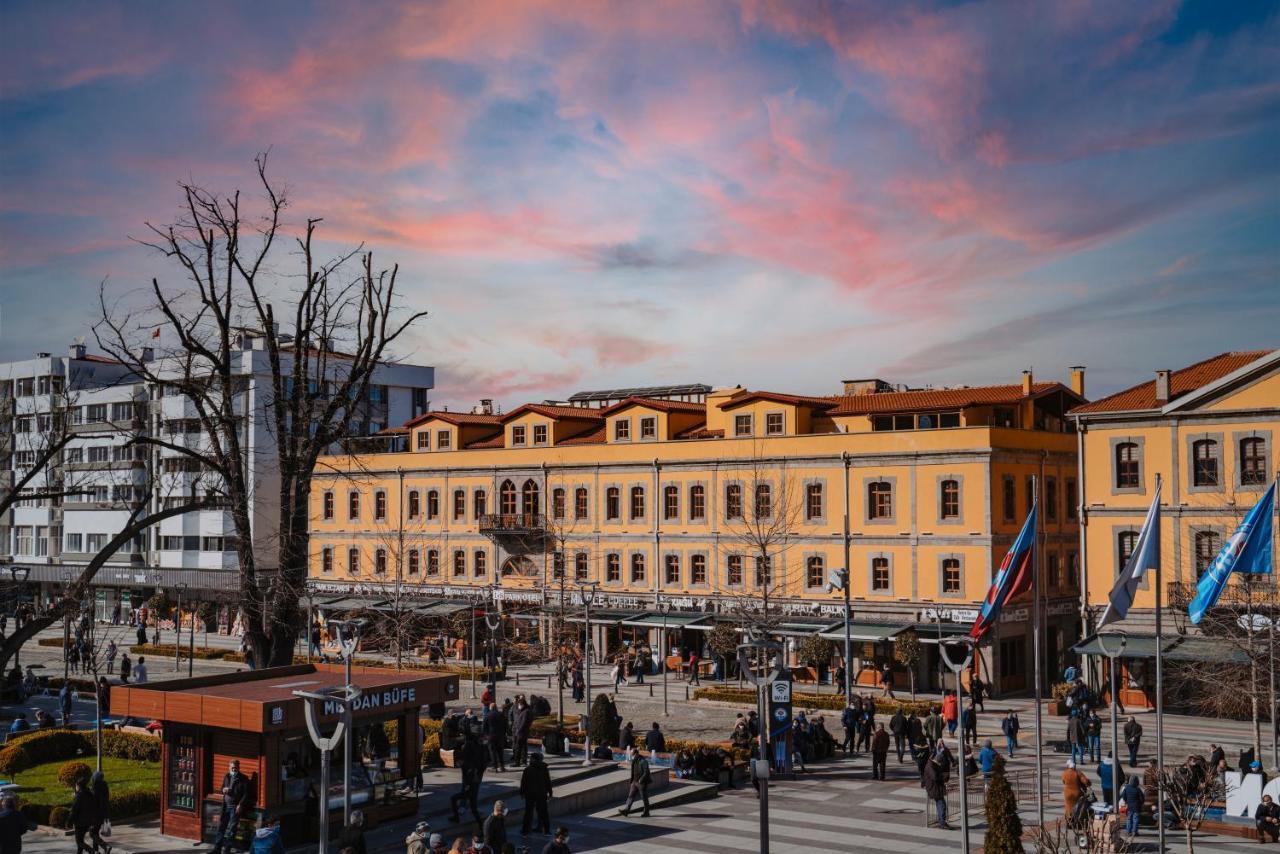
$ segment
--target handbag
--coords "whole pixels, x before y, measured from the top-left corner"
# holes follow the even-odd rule
[[[112,833],[112,827],[109,818],[104,820],[100,829],[100,836],[110,836]]]

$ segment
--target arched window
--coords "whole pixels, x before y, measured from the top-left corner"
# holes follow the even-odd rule
[[[1118,566],[1115,568],[1117,573],[1123,570],[1136,548],[1138,533],[1133,531],[1124,531],[1119,534],[1118,539]]]
[[[705,519],[705,488],[700,485],[695,485],[690,488],[689,495],[689,517],[690,521]]]
[[[588,562],[589,560],[587,552],[579,552],[575,554],[575,580],[580,581],[585,581],[588,577]]]
[[[487,513],[487,495],[486,490],[476,490],[473,494],[473,511],[476,519],[479,520]]]
[[[552,495],[552,517],[558,520],[564,520],[566,513],[566,490],[563,488],[554,488]]]
[[[500,504],[499,513],[503,515],[515,515],[517,504],[516,497],[516,489],[511,480],[505,480],[500,487]]]
[[[695,554],[690,557],[690,583],[694,585],[705,585],[707,582],[707,560],[705,555]]]
[[[588,490],[583,487],[575,488],[575,507],[574,514],[575,520],[581,521],[588,519],[589,505]]]
[[[440,571],[439,551],[435,549],[430,549],[427,553],[427,565],[426,574],[430,576],[438,576]]]
[[[464,577],[466,569],[466,558],[465,551],[461,550],[455,550],[453,557],[453,576],[458,577]]]
[[[740,484],[732,483],[725,486],[725,517],[728,519],[742,519],[742,488]]]
[[[1115,452],[1115,468],[1116,488],[1126,489],[1130,488],[1135,489],[1140,487],[1140,463],[1137,443],[1124,442],[1116,445]]]
[[[385,548],[378,548],[375,553],[375,572],[380,575],[387,573],[387,553]]]
[[[679,520],[680,516],[679,505],[679,487],[672,485],[663,488],[663,518],[666,520]]]
[[[348,574],[355,575],[359,574],[360,568],[360,551],[356,548],[348,548]]]
[[[869,519],[891,519],[893,515],[892,506],[892,485],[887,481],[874,481],[868,484],[868,504],[867,511]]]
[[[1267,477],[1266,450],[1264,440],[1259,437],[1248,437],[1240,440],[1239,444],[1240,452],[1240,485],[1262,485],[1266,483]]]
[[[380,521],[386,519],[387,511],[387,496],[385,491],[379,490],[375,492],[374,511],[374,515],[375,519]]]
[[[487,569],[487,554],[484,550],[476,549],[473,554],[473,575],[476,577],[482,577],[486,575]]]
[[[606,556],[606,581],[611,582],[618,582],[621,580],[620,559],[620,555],[616,553],[611,553]]]
[[[962,592],[962,581],[960,560],[956,558],[945,558],[942,563],[942,593],[947,594],[958,594]]]
[[[1195,533],[1194,539],[1195,551],[1195,565],[1196,579],[1199,580],[1212,564],[1221,549],[1221,543],[1219,535],[1212,531],[1200,531]]]
[[[538,485],[534,480],[530,479],[523,484],[522,491],[522,513],[529,515],[535,515],[539,513],[540,498]]]
[[[680,565],[679,556],[674,554],[669,554],[664,557],[664,583],[667,585],[678,585],[680,582]]]
[[[825,562],[821,556],[809,556],[806,561],[806,586],[810,588],[821,588],[825,582]]]
[[[630,489],[630,517],[633,521],[645,518],[645,491],[643,487],[637,486]]]
[[[421,567],[420,559],[420,553],[418,549],[410,549],[408,553],[407,574],[412,575],[419,575]]]
[[[767,519],[772,517],[772,499],[771,486],[766,483],[758,483],[755,488],[755,493],[754,514],[757,519]]]
[[[428,520],[438,519],[440,510],[439,492],[436,490],[431,490],[427,493],[426,516]]]
[[[631,557],[631,583],[643,583],[645,580],[646,572],[644,555],[640,553],[633,553]]]
[[[1219,476],[1218,443],[1210,438],[1192,442],[1193,470],[1193,485],[1199,487],[1215,487],[1220,485]]]
[[[466,499],[465,490],[461,489],[455,489],[453,493],[453,518],[456,520],[464,520],[466,516]]]
[[[415,519],[420,515],[421,509],[421,502],[419,490],[411,490],[408,494],[408,515],[410,519]]]
[[[620,519],[620,490],[616,487],[609,487],[606,491],[606,519],[611,520],[616,520]]]
[[[941,482],[940,489],[940,516],[944,519],[952,519],[959,518],[960,512],[960,492],[958,480],[949,479]]]

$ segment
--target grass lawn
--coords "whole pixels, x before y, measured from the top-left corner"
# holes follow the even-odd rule
[[[54,805],[70,805],[73,792],[58,781],[58,771],[68,760],[58,760],[29,768],[13,776],[12,782],[19,784],[17,792],[24,802]],[[137,790],[158,790],[160,786],[160,762],[143,762],[107,757],[103,757],[103,769],[113,797]],[[89,756],[78,759],[93,770],[96,764],[95,757]]]

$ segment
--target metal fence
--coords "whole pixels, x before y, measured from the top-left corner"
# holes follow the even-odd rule
[[[1006,777],[1009,782],[1021,813],[1034,809],[1036,794],[1036,773],[1032,770],[1006,771]],[[986,786],[982,773],[968,775],[966,780],[968,816],[971,821],[985,821],[985,808]],[[955,825],[960,823],[960,800],[959,777],[954,773],[947,784],[946,799],[948,823]],[[922,790],[921,795],[924,805],[924,823],[926,827],[937,827],[936,814],[933,803]],[[1046,812],[1050,808],[1046,802]],[[1024,827],[1027,822],[1024,818]]]

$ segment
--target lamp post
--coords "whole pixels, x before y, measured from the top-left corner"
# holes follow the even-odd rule
[[[64,685],[69,677],[70,614],[68,608],[64,608],[64,642],[63,646],[64,668]],[[69,596],[70,588],[71,573],[64,570],[61,574],[63,586],[63,593],[64,597]]]
[[[181,615],[182,595],[187,586],[186,582],[179,582],[174,585],[177,592],[177,605],[175,613],[175,654],[174,652],[175,665],[174,669],[177,673],[180,668]]]
[[[962,680],[962,672],[969,667],[973,659],[976,642],[969,636],[960,636],[939,645],[940,658],[955,675],[958,705],[962,716],[964,708],[964,688]],[[958,757],[960,801],[962,854],[969,854],[970,850],[968,804],[964,749],[964,730],[962,726],[961,732]],[[962,647],[963,659],[958,662],[953,659],[950,650],[954,647]]]
[[[498,648],[497,631],[501,625],[501,615],[497,610],[496,584],[488,588],[489,606],[485,612],[485,623],[489,633],[488,647],[489,651],[486,657],[486,664],[488,671],[488,691],[496,707],[496,671],[498,656]]]
[[[1117,681],[1118,659],[1123,656],[1127,643],[1127,634],[1121,630],[1097,634],[1097,640],[1100,651],[1109,659],[1109,683],[1111,698],[1110,710],[1111,716],[1112,767],[1112,784],[1113,798],[1118,799],[1120,791],[1119,780],[1119,763],[1120,753],[1118,736],[1119,732],[1118,713],[1120,706]],[[1117,642],[1114,652],[1106,646],[1106,640],[1114,638]]]
[[[359,643],[360,635],[366,621],[362,619],[332,621],[329,626],[337,639],[345,665],[345,687],[347,695],[353,699],[359,695],[359,690],[352,685],[352,660]],[[351,738],[348,736],[344,743],[344,752],[343,827],[349,825],[351,808],[350,786],[352,757]],[[342,705],[343,720],[349,733],[352,726],[352,712],[350,703]]]
[[[160,592],[163,581],[163,576],[158,570],[152,574],[152,581],[157,593]],[[154,614],[155,626],[155,633],[153,639],[154,644],[158,646],[160,642],[160,614]]]
[[[759,784],[760,811],[759,816],[760,854],[769,854],[768,799],[769,757],[768,744],[769,719],[766,695],[770,685],[781,676],[781,644],[757,636],[753,630],[751,641],[737,647],[739,669],[757,689],[757,713],[760,726],[758,756],[754,763],[755,777]],[[761,671],[757,674],[752,658],[753,653],[761,665]]]
[[[16,587],[15,593],[15,609],[20,606],[18,598],[20,594],[20,587],[17,586],[25,583],[30,573],[30,567],[11,566],[9,570]],[[15,666],[21,671],[20,657],[21,644],[15,651]],[[18,621],[15,618],[15,625]],[[64,647],[64,655],[66,651]]]
[[[585,683],[584,708],[580,722],[583,726],[585,736],[584,743],[584,766],[591,764],[591,749],[590,714],[592,706],[591,689],[591,667],[592,663],[590,610],[597,586],[597,582],[583,582],[578,585],[585,611],[584,674]]]
[[[847,568],[841,568],[832,571],[829,576],[828,583],[828,593],[837,590],[843,591],[844,605],[844,661],[845,677],[843,686],[846,705],[851,701],[851,681],[852,677],[851,656],[852,647],[851,642],[851,587]]]
[[[323,854],[328,851],[330,765],[331,752],[338,742],[343,740],[344,733],[348,736],[344,744],[350,745],[350,734],[347,727],[350,705],[362,695],[360,689],[348,687],[344,689],[331,689],[327,692],[317,693],[294,690],[293,694],[304,699],[304,709],[307,728],[313,743],[321,752],[319,823],[319,851]],[[343,718],[338,722],[332,735],[325,737],[320,732],[313,701],[335,703],[342,708]],[[344,785],[344,808],[346,804],[349,788],[349,774],[343,774],[347,781]]]
[[[480,596],[477,592],[468,596],[471,606],[470,610],[471,636],[469,651],[471,662],[471,699],[476,699],[477,695],[476,690],[477,681],[476,664],[477,653],[476,644],[476,613],[480,605]]]
[[[194,647],[194,643],[196,624],[196,620],[198,615],[199,607],[197,606],[193,611],[190,630],[189,641],[188,672],[189,679],[193,677]]]
[[[669,716],[668,695],[667,656],[668,652],[667,637],[667,618],[672,606],[670,600],[658,594],[655,600],[655,606],[661,615],[662,623],[660,642],[660,663],[662,670],[663,701],[664,717]]]

